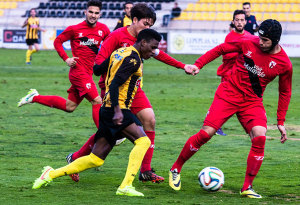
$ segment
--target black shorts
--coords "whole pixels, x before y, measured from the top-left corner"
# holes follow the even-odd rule
[[[137,118],[131,111],[126,109],[122,109],[123,116],[123,121],[121,125],[115,125],[112,120],[112,119],[114,115],[114,110],[113,108],[109,108],[101,107],[99,114],[100,114],[99,119],[99,128],[96,134],[95,138],[95,142],[99,139],[103,137],[107,140],[112,147],[113,147],[118,139],[122,139],[124,137],[122,136],[121,135],[121,131],[130,125],[134,123],[139,126],[142,126],[141,122],[137,119]]]
[[[36,43],[38,43],[38,39],[26,39],[26,43],[28,46],[33,45]]]

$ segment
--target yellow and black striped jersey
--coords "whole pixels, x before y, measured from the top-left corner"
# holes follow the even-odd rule
[[[143,66],[142,61],[138,52],[133,46],[128,47],[124,47],[117,50],[112,53],[109,60],[108,70],[105,82],[106,92],[105,96],[103,100],[103,105],[106,107],[113,107],[119,105],[121,109],[130,109],[133,99],[139,86],[139,83],[142,77],[142,72]]]
[[[26,33],[26,39],[38,39],[38,32],[39,22],[39,18],[35,17],[30,17],[28,18]]]
[[[132,19],[126,15],[122,18],[120,18],[115,28],[113,29],[115,30],[122,27],[130,26],[132,23]]]

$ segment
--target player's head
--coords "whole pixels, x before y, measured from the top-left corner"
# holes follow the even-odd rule
[[[260,24],[259,30],[258,32],[260,40],[260,44],[261,50],[265,52],[269,52],[272,51],[275,46],[279,43],[282,32],[282,28],[280,23],[276,20],[272,19],[267,19]]]
[[[246,16],[250,16],[251,9],[251,5],[250,2],[244,2],[243,5],[243,9],[246,15]]]
[[[153,7],[144,3],[137,3],[139,4],[135,4],[131,10],[131,12],[132,26],[133,26],[136,33],[137,35],[141,30],[152,27],[153,26],[156,20],[156,15],[155,11]]]
[[[102,6],[102,2],[100,1],[94,0],[90,0],[89,2],[88,0],[87,7],[85,13],[86,17],[86,21],[89,25],[94,26],[97,22],[100,17],[101,14],[100,13]]]
[[[30,8],[30,15],[31,17],[35,17],[36,15],[36,11],[33,7],[31,10]]]
[[[244,28],[246,24],[245,16],[245,12],[242,10],[235,10],[233,14],[233,18],[232,22],[236,32],[241,33],[244,31]]]
[[[139,32],[136,43],[134,44],[137,46],[137,50],[138,50],[140,54],[143,59],[149,59],[149,58],[154,56],[155,52],[155,51],[158,47],[158,45],[161,40],[161,35],[156,31],[152,29],[145,29],[140,32]]]
[[[133,2],[129,1],[125,3],[124,6],[124,11],[126,16],[130,17],[131,15],[131,10],[133,6]]]

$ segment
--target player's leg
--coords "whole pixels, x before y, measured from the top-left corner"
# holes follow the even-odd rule
[[[252,188],[253,181],[258,173],[263,161],[264,157],[264,151],[266,138],[267,124],[266,114],[264,109],[262,103],[258,103],[258,105],[251,107],[247,106],[243,112],[238,113],[238,118],[245,129],[247,133],[249,133],[251,140],[252,144],[250,150],[247,160],[247,166],[244,183],[241,191],[241,195],[251,198],[261,198],[261,196],[255,192]]]
[[[26,52],[26,62],[25,60],[26,64],[31,64],[30,60],[32,49],[32,44],[30,40],[31,39],[26,39],[26,42],[28,46],[28,48]]]
[[[144,92],[141,88],[139,88],[133,100],[131,109],[132,113],[136,115],[142,124],[146,134],[150,140],[151,144],[149,148],[144,157],[141,167],[141,171],[138,179],[144,182],[148,181],[152,181],[154,183],[159,183],[164,181],[164,178],[156,174],[155,173],[151,166],[155,144],[154,145],[155,137],[155,126],[156,122],[155,119],[155,115],[150,102]]]

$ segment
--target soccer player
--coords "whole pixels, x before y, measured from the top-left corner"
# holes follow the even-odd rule
[[[252,34],[253,36],[254,34],[254,33],[258,31],[259,27],[256,21],[256,17],[255,16],[250,14],[251,10],[251,6],[250,2],[244,2],[243,5],[243,9],[246,15],[246,23],[245,30]]]
[[[133,6],[133,2],[129,1],[124,4],[124,11],[125,13],[124,17],[120,18],[115,28],[113,29],[116,30],[119,28],[129,26],[132,24],[131,15],[131,10]]]
[[[41,28],[39,23],[39,19],[40,18],[36,17],[36,11],[35,9],[31,9],[30,12],[30,17],[27,19],[25,21],[22,27],[22,28],[26,27],[26,44],[28,45],[28,49],[26,53],[26,64],[30,65],[31,63],[31,58],[32,54],[39,51],[38,38],[38,31],[42,31],[44,32],[45,30]],[[34,45],[34,50],[33,48]]]
[[[136,191],[132,184],[140,166],[143,158],[150,145],[150,141],[143,130],[140,122],[132,113],[130,109],[134,96],[139,88],[138,84],[143,72],[143,66],[142,59],[148,59],[154,55],[161,38],[160,34],[151,29],[145,29],[139,33],[136,43],[133,46],[121,48],[112,53],[112,55],[99,66],[108,69],[108,75],[105,82],[106,86],[106,93],[103,101],[103,105],[100,110],[100,124],[95,138],[96,142],[90,155],[79,158],[67,166],[54,170],[48,166],[44,167],[42,175],[34,181],[33,189],[38,189],[44,184],[46,185],[56,178],[69,174],[76,173],[95,167],[102,166],[106,157],[114,147],[116,140],[125,137],[135,144],[129,156],[127,172],[123,181],[117,190],[116,195],[139,196],[144,196],[143,193]]]
[[[104,24],[97,22],[100,16],[100,12],[102,4],[100,1],[92,0],[88,2],[86,12],[85,10],[86,20],[76,25],[69,26],[55,39],[54,44],[55,48],[59,55],[67,64],[70,68],[69,75],[69,79],[71,83],[71,86],[68,90],[68,100],[58,96],[39,95],[36,89],[31,89],[26,96],[21,99],[18,104],[18,107],[31,103],[38,103],[50,107],[60,109],[67,112],[73,112],[85,97],[92,105],[92,111],[93,119],[97,127],[99,122],[99,111],[102,101],[98,93],[97,88],[92,78],[94,61],[100,45],[103,40],[107,37],[110,32],[107,26]],[[63,48],[63,43],[71,39],[71,46],[73,57],[69,57]]]
[[[214,99],[200,131],[188,139],[176,161],[171,168],[169,174],[169,185],[175,190],[180,190],[181,186],[180,174],[183,164],[199,150],[201,146],[208,142],[214,134],[218,128],[222,126],[232,115],[236,114],[241,124],[250,137],[252,144],[248,157],[246,173],[244,183],[240,193],[243,196],[251,198],[263,198],[252,189],[253,181],[259,170],[263,161],[267,127],[267,119],[265,110],[262,102],[263,93],[267,85],[279,75],[279,96],[277,114],[277,127],[281,134],[281,144],[287,140],[287,136],[284,124],[291,96],[292,72],[292,64],[286,53],[278,43],[280,39],[282,31],[281,24],[275,20],[269,19],[262,22],[259,31],[259,37],[248,38],[241,40],[221,44],[209,51],[198,59],[195,63],[200,70],[205,65],[220,56],[232,52],[239,52],[240,54],[232,68],[232,72],[228,80],[221,83],[216,91]]]
[[[94,72],[96,74],[102,70],[96,66],[101,64],[104,60],[110,56],[113,51],[121,47],[124,47],[132,45],[137,41],[136,37],[141,30],[149,28],[155,23],[156,17],[154,9],[146,4],[142,3],[137,3],[131,10],[131,16],[133,23],[128,27],[124,27],[112,32],[102,44],[100,52],[98,53],[95,61]],[[151,181],[154,183],[159,183],[164,181],[163,177],[157,175],[151,167],[151,163],[154,149],[155,129],[155,116],[151,104],[143,90],[139,87],[132,104],[131,109],[132,113],[136,115],[141,122],[145,131],[151,142],[151,146],[147,152],[142,163],[139,179],[144,182]],[[176,60],[165,53],[157,49],[154,58],[172,66],[183,69],[189,73],[194,66],[186,65]],[[76,152],[68,156],[69,162],[89,153],[94,143],[94,139],[95,135],[92,135],[84,145]],[[103,74],[100,79],[99,84],[101,91],[101,97],[103,97],[105,92],[105,78],[106,74]]]

